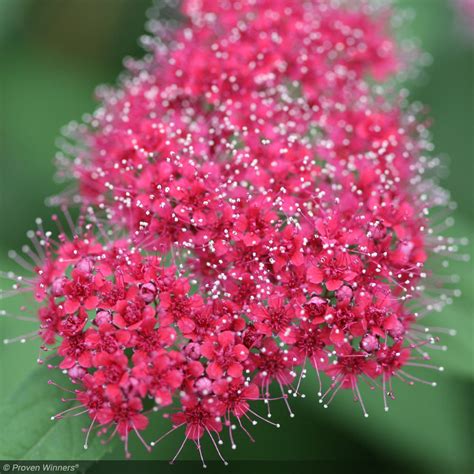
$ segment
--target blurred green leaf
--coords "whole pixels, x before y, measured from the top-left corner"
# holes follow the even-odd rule
[[[376,389],[374,393],[366,387],[360,387],[365,406],[370,416],[364,419],[360,405],[354,401],[350,390],[340,391],[327,410],[317,403],[308,404],[307,411],[312,406],[314,411],[318,412],[320,418],[330,418],[333,429],[342,428],[378,452],[385,452],[388,459],[392,458],[413,467],[418,466],[418,472],[440,472],[447,473],[468,472],[468,467],[471,462],[469,429],[470,386],[464,381],[444,375],[440,378],[435,374],[428,374],[427,379],[437,378],[438,384],[435,388],[420,384],[409,386],[397,380],[394,381],[396,400],[392,401],[388,412],[383,411],[382,390]],[[310,381],[306,401],[310,403],[316,388],[314,383]]]
[[[3,37],[8,35],[12,29],[13,29],[20,23],[25,10],[27,5],[27,1],[23,0],[0,0],[0,39]]]
[[[471,263],[447,258],[448,271],[443,271],[442,274],[453,274],[459,276],[459,282],[449,285],[454,289],[461,289],[461,297],[453,299],[453,303],[445,307],[441,312],[428,314],[421,322],[426,326],[438,326],[456,330],[456,335],[452,337],[445,335],[441,335],[440,345],[446,345],[447,351],[437,352],[431,351],[434,363],[444,366],[448,374],[471,379],[474,377],[472,336],[473,332],[473,319],[472,310],[474,306],[474,271]],[[454,237],[470,237],[474,235],[472,223],[460,214],[455,214],[456,222],[453,228],[444,233]],[[460,246],[458,253],[468,255],[472,261],[473,257],[471,244],[466,247]]]
[[[72,406],[59,400],[66,395],[57,388],[47,383],[51,373],[44,367],[39,367],[24,380],[10,400],[2,406],[0,413],[2,428],[0,436],[0,459],[29,460],[45,459],[52,460],[95,460],[101,458],[110,450],[110,446],[101,444],[100,439],[95,436],[91,436],[88,449],[84,450],[84,433],[80,430],[91,423],[87,416],[70,417],[60,420],[51,420],[52,416]]]
[[[39,348],[39,342],[33,340],[23,344],[20,343],[6,344],[1,343],[6,339],[13,339],[31,332],[38,328],[38,323],[19,320],[15,317],[20,313],[20,306],[31,306],[26,294],[14,297],[0,298],[0,310],[4,311],[7,316],[1,316],[0,322],[0,405],[7,402],[12,396],[20,381],[37,366],[36,360],[38,356]],[[7,251],[0,247],[0,271],[7,272],[14,269],[12,262],[6,259]],[[11,290],[12,283],[10,280],[0,277],[0,292]],[[34,302],[30,301],[34,304],[31,305],[33,315],[35,310]]]

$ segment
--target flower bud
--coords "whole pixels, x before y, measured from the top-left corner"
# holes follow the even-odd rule
[[[151,283],[146,283],[141,286],[140,289],[140,294],[143,300],[147,303],[151,303],[156,298],[157,290],[156,286],[152,283],[150,282]]]
[[[76,265],[76,270],[85,275],[86,275],[90,274],[93,270],[94,266],[92,260],[89,258],[82,258]]]
[[[111,321],[111,315],[109,311],[103,310],[99,310],[96,315],[95,322],[98,326],[99,326],[106,323],[110,323]]]
[[[377,337],[371,334],[368,334],[363,337],[361,341],[361,348],[367,352],[371,352],[376,351],[379,347],[379,343]]]
[[[64,285],[66,281],[67,280],[63,277],[58,277],[52,282],[51,289],[51,295],[55,297],[59,297],[64,296]]]
[[[200,346],[198,343],[192,343],[194,342],[187,344],[184,349],[184,352],[187,357],[194,360],[198,360],[199,359],[201,355],[201,351]]]
[[[400,321],[401,320],[397,320],[393,327],[389,330],[389,335],[394,338],[399,338],[403,336],[405,332],[405,329],[403,325]]]
[[[210,379],[206,377],[200,377],[195,383],[196,390],[202,394],[205,395],[209,393],[211,389],[212,385],[212,383]]]

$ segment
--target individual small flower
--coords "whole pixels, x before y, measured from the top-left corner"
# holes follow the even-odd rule
[[[280,339],[286,342],[292,342],[292,323],[295,318],[294,310],[288,305],[286,305],[283,297],[279,295],[273,295],[268,299],[267,306],[252,304],[250,306],[250,318],[254,323],[256,329],[262,334],[266,336],[278,335]]]
[[[200,350],[202,355],[209,360],[206,371],[207,375],[212,379],[219,379],[226,375],[235,378],[240,378],[244,369],[242,363],[248,358],[249,352],[248,348],[237,339],[235,334],[231,331],[224,331],[214,336],[210,336],[204,340]]]

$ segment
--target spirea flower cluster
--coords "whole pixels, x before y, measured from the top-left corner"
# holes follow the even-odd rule
[[[47,352],[60,358],[48,367],[65,372],[73,383],[75,406],[55,418],[85,411],[90,420],[86,436],[117,435],[124,441],[127,457],[129,433],[136,434],[148,450],[160,440],[144,440],[141,433],[150,423],[184,432],[184,440],[195,444],[202,458],[201,440],[207,436],[220,454],[223,432],[235,449],[233,429],[247,431],[259,419],[269,421],[271,403],[285,403],[293,417],[288,395],[301,396],[307,370],[314,370],[321,402],[326,408],[340,389],[349,389],[367,417],[359,385],[366,384],[380,391],[385,411],[393,397],[392,380],[428,382],[411,373],[413,367],[441,368],[428,364],[427,346],[440,348],[432,331],[418,322],[430,310],[440,310],[453,294],[432,283],[424,264],[431,253],[446,256],[456,251],[457,242],[436,235],[447,222],[441,215],[438,230],[429,215],[432,209],[450,209],[449,197],[427,173],[437,166],[422,108],[407,102],[407,93],[391,85],[406,67],[409,56],[394,40],[390,24],[393,11],[366,1],[300,0],[184,0],[179,27],[167,28],[159,21],[150,21],[151,35],[142,40],[148,52],[143,60],[126,60],[127,72],[116,89],[99,89],[100,107],[81,124],[70,124],[58,160],[60,176],[75,179],[75,191],[56,199],[60,204],[78,203],[82,213],[77,225],[65,214],[72,230],[60,229],[58,238],[41,227],[30,235],[35,249],[24,249],[33,262],[35,276],[16,283],[18,290],[31,290],[39,304],[40,337]],[[24,257],[14,256],[27,267]]]

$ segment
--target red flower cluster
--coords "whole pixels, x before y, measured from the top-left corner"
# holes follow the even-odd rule
[[[39,302],[40,334],[47,346],[55,347],[61,361],[59,365],[79,387],[74,394],[93,425],[120,434],[127,448],[128,432],[146,429],[151,411],[177,405],[172,430],[185,426],[185,440],[193,441],[201,454],[201,438],[208,435],[218,450],[219,433],[227,426],[233,448],[232,429],[260,417],[251,407],[251,400],[271,400],[271,386],[288,406],[287,393],[298,395],[308,362],[316,369],[321,400],[326,407],[340,388],[349,388],[367,416],[359,388],[360,380],[382,388],[386,411],[393,377],[412,383],[418,379],[404,370],[429,357],[421,347],[436,340],[419,325],[415,302],[437,306],[448,298],[422,297],[425,261],[430,251],[445,254],[451,250],[448,241],[430,236],[428,209],[446,204],[447,197],[425,173],[433,164],[427,130],[416,107],[408,108],[404,95],[372,81],[393,79],[404,62],[389,33],[390,13],[361,0],[344,6],[324,0],[188,0],[183,2],[184,24],[161,43],[156,36],[145,41],[150,53],[143,61],[128,61],[129,71],[117,90],[100,90],[102,105],[83,125],[71,124],[68,135],[82,146],[68,145],[59,157],[62,173],[76,177],[84,215],[105,217],[114,231],[108,234],[96,220],[69,240],[63,232],[57,242],[41,231],[33,239],[41,258],[31,285]],[[332,378],[327,390],[322,389],[321,372]],[[150,23],[155,32],[162,31],[162,24]]]

